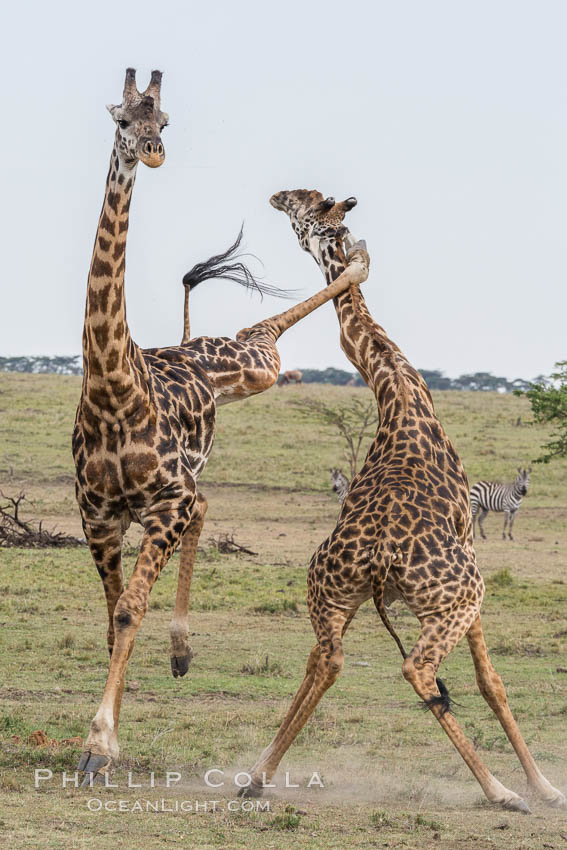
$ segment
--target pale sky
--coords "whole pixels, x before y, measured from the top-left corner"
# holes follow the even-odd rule
[[[127,249],[126,296],[129,325],[134,339],[145,348],[179,343],[182,329],[182,275],[195,263],[228,247],[244,219],[247,248],[261,258],[268,281],[312,295],[324,282],[313,260],[299,248],[286,217],[268,206],[269,195],[284,188],[317,188],[340,199],[355,194],[360,204],[346,219],[353,234],[367,240],[373,266],[364,291],[370,310],[418,368],[441,369],[451,376],[475,370],[526,378],[551,371],[555,361],[567,357],[566,155],[567,3],[544,0],[477,0],[473,3],[437,0],[236,2],[74,2],[14,3],[5,11],[2,63],[4,131],[1,138],[3,264],[0,318],[0,355],[80,353],[86,281],[115,128],[104,104],[120,102],[126,66],[137,67],[139,88],[146,86],[151,68],[163,69],[162,107],[171,117],[163,138],[168,159],[159,170],[138,166]],[[192,300],[193,335],[229,335],[288,306],[290,302],[253,298],[235,285],[212,282],[199,289]],[[332,305],[327,305],[284,335],[279,344],[283,367],[351,368],[339,348],[337,321]]]

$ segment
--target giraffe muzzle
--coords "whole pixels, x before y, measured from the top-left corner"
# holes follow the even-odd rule
[[[286,211],[285,200],[285,192],[279,192],[274,194],[270,197],[269,202],[271,206],[280,211]]]
[[[163,144],[159,138],[153,139],[146,138],[141,140],[139,148],[139,158],[146,166],[153,168],[159,167],[165,161],[165,152]]]

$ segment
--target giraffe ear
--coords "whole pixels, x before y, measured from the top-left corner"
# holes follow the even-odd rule
[[[118,113],[121,107],[117,105],[107,104],[106,108],[109,112],[110,113],[113,120],[117,121],[118,119]]]

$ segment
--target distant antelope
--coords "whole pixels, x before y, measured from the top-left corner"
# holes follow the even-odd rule
[[[332,489],[337,495],[339,502],[342,504],[346,496],[350,482],[340,469],[336,468],[331,468],[330,473]]]
[[[302,382],[302,372],[298,370],[289,370],[282,373],[280,377],[279,386],[283,386],[290,383],[301,384]]]
[[[513,541],[512,529],[516,514],[527,491],[530,481],[531,467],[526,470],[518,466],[518,475],[512,483],[504,484],[493,482],[481,481],[473,486],[470,493],[471,507],[473,522],[473,536],[475,532],[476,520],[478,512],[478,522],[481,539],[487,539],[482,526],[488,511],[505,512],[504,526],[502,536],[506,540],[506,528],[508,524],[508,538]]]

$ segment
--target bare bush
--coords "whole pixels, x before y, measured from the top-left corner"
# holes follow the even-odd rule
[[[45,548],[54,548],[73,547],[86,545],[85,541],[61,532],[49,531],[43,528],[42,520],[38,522],[32,521],[26,522],[20,518],[20,507],[22,502],[26,500],[25,493],[21,491],[18,496],[7,496],[0,491],[0,498],[5,499],[5,504],[0,505],[0,547]]]

